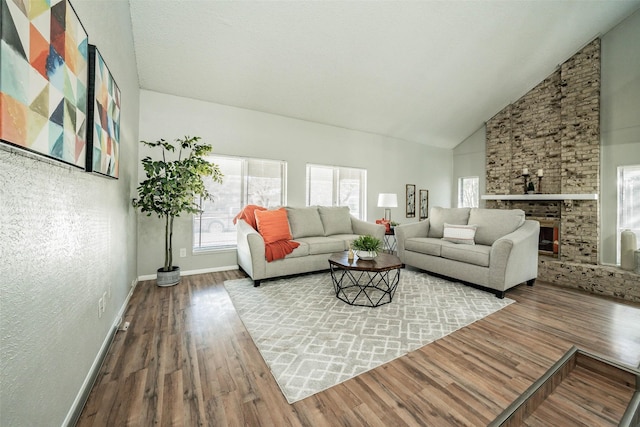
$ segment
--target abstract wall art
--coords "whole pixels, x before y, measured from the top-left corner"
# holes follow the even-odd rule
[[[89,102],[88,111],[89,121],[92,125],[87,136],[88,145],[87,154],[87,170],[118,179],[119,167],[120,132],[121,93],[115,81],[99,51],[95,46],[89,44]]]
[[[415,218],[416,202],[416,188],[415,184],[406,184],[406,218]]]
[[[426,219],[428,216],[428,205],[429,207],[428,200],[428,190],[424,189],[420,189],[419,192],[419,219],[422,220]]]
[[[71,5],[67,0],[35,0],[29,1],[1,0],[0,41],[0,141],[85,169],[86,165],[87,102],[88,60],[88,36]]]

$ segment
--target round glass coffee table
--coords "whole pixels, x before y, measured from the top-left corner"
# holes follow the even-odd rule
[[[375,307],[386,304],[391,302],[400,279],[400,271],[402,264],[398,257],[391,254],[381,253],[373,260],[361,260],[356,256],[353,261],[348,261],[348,251],[331,254],[329,261],[332,279],[337,298],[351,305],[360,306]]]

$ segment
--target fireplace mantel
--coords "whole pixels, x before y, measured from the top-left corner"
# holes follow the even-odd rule
[[[570,211],[572,208],[572,202],[575,200],[598,200],[598,194],[523,194],[519,195],[515,194],[511,194],[507,195],[482,195],[481,200],[493,200],[500,204],[504,201],[563,201],[567,210]]]
[[[518,195],[511,194],[507,195],[481,195],[482,200],[536,200],[548,201],[559,200],[598,200],[598,194],[524,194]]]

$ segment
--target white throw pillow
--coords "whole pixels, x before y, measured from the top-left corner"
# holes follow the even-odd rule
[[[462,244],[475,245],[474,239],[476,231],[476,225],[458,225],[445,223],[444,228],[442,240],[448,241],[454,243]]]
[[[444,208],[435,206],[431,208],[429,218],[429,224],[428,237],[439,238],[443,238],[443,231],[445,223],[452,224],[466,225],[470,223],[469,216],[470,208]]]

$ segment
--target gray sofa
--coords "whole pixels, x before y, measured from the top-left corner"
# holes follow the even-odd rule
[[[267,262],[265,258],[265,244],[261,235],[245,221],[239,220],[237,224],[237,254],[238,264],[242,270],[254,280],[254,286],[260,286],[260,280],[329,269],[328,258],[332,253],[348,250],[350,243],[361,235],[371,235],[383,240],[385,232],[385,226],[362,221],[351,215],[348,207],[335,207],[313,206],[301,208],[286,207],[287,215],[293,240],[301,244],[283,259]]]
[[[499,298],[503,298],[506,290],[524,282],[532,286],[537,276],[538,258],[539,221],[525,220],[524,211],[517,209],[511,210],[467,208],[447,208],[433,207],[427,220],[396,226],[395,231],[398,255],[403,264],[487,288],[494,292]],[[475,234],[472,241],[468,240],[469,236],[456,235],[456,228],[461,229],[460,233],[471,233],[475,225]],[[464,227],[453,227],[458,224]]]

